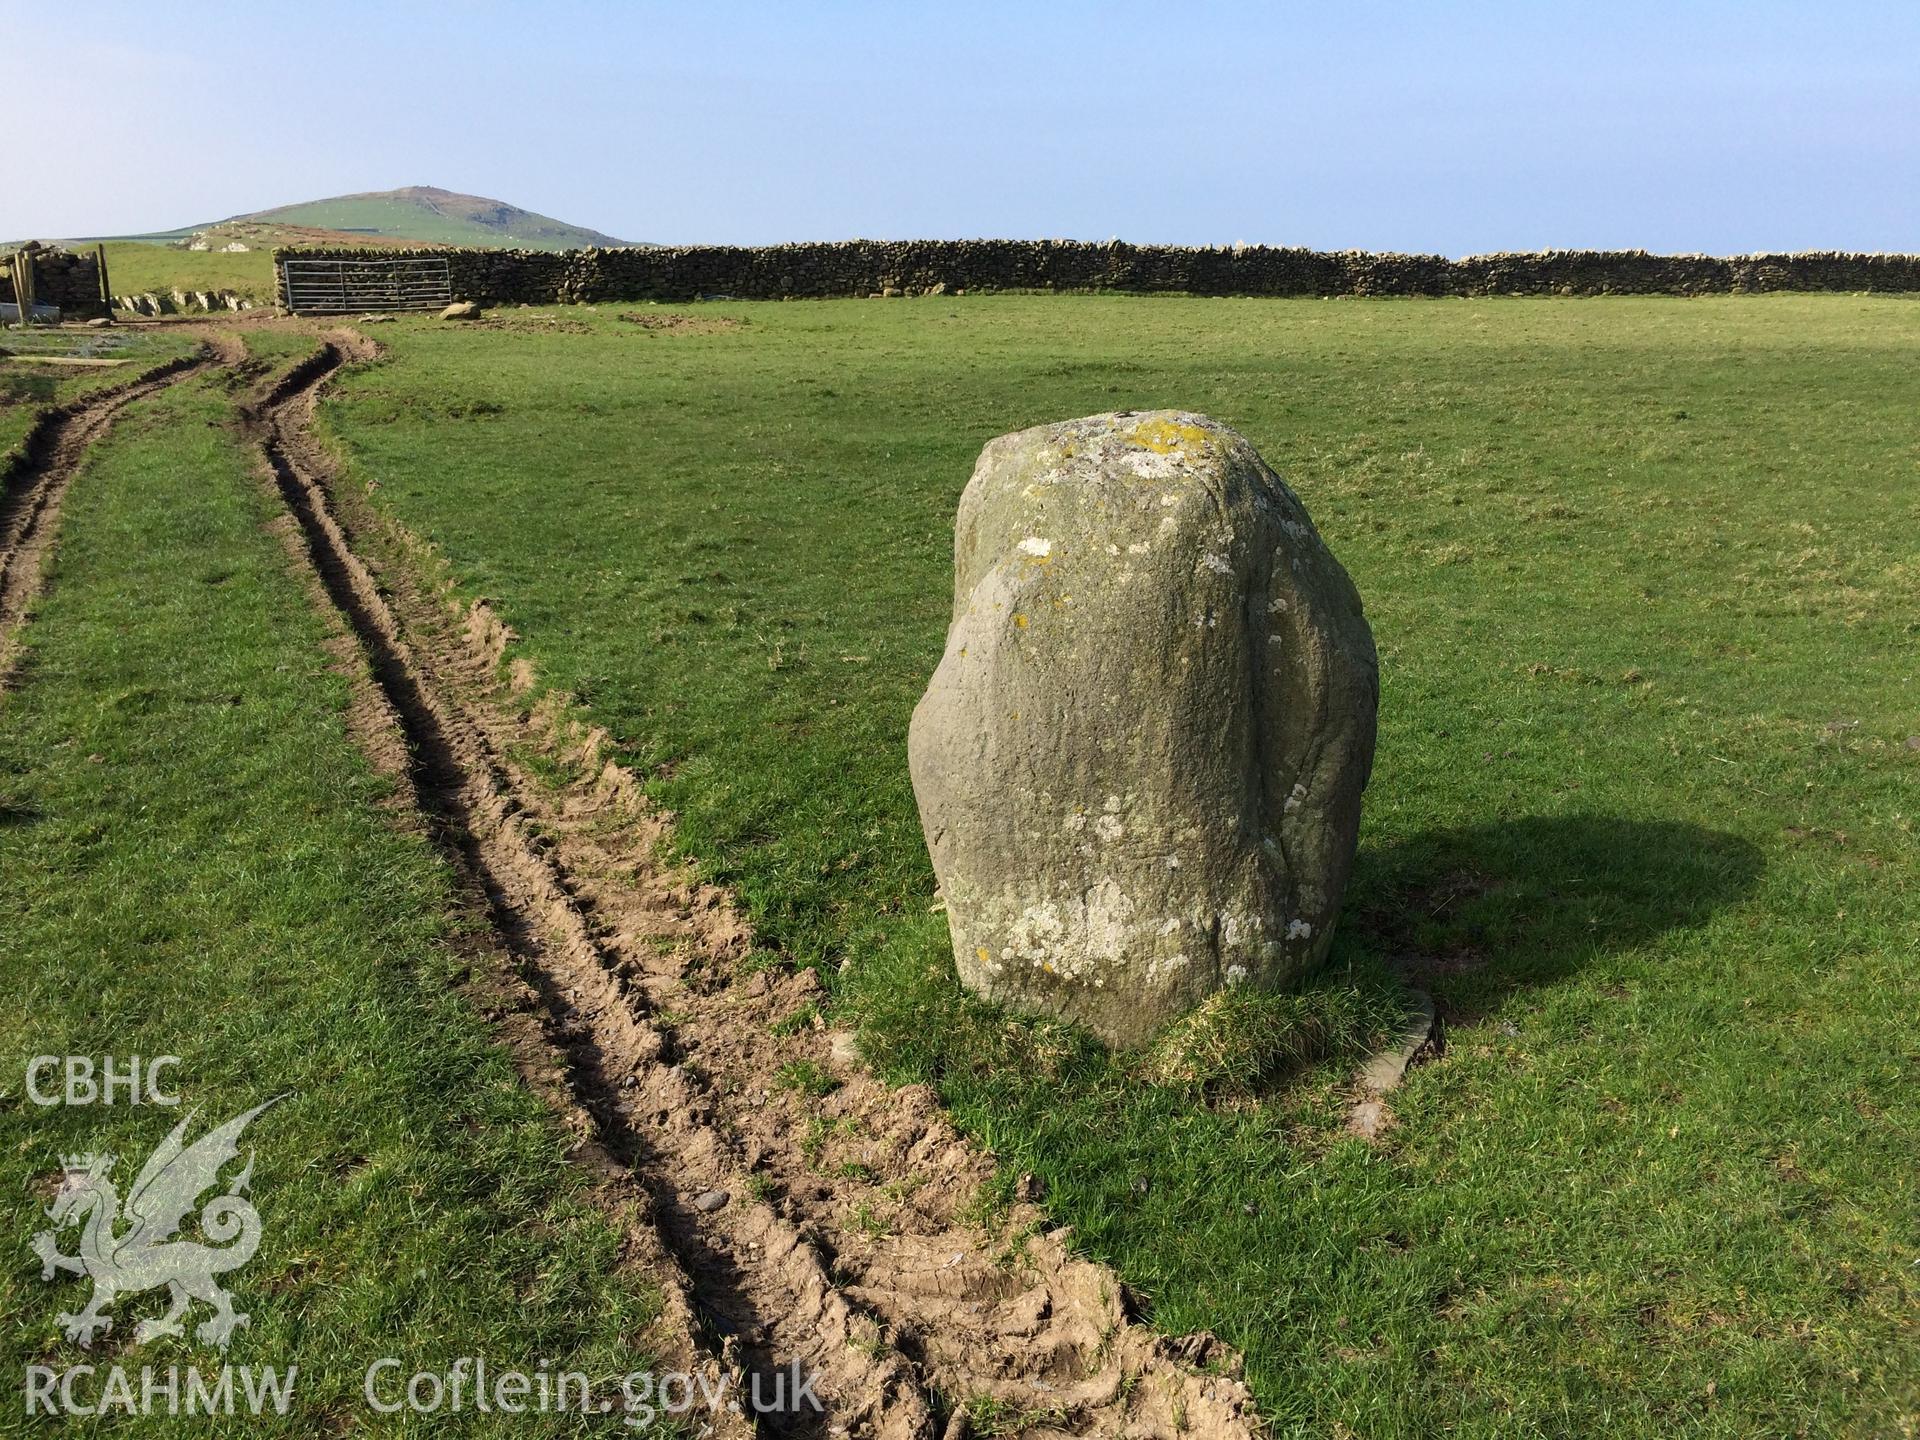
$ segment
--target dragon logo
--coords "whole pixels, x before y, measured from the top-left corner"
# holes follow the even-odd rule
[[[32,1238],[46,1281],[62,1270],[87,1276],[95,1287],[84,1310],[57,1316],[67,1338],[89,1347],[96,1333],[110,1332],[114,1321],[104,1312],[122,1297],[166,1286],[171,1303],[164,1317],[140,1321],[135,1330],[135,1343],[184,1332],[183,1318],[196,1300],[214,1307],[216,1313],[196,1328],[198,1339],[225,1349],[235,1329],[250,1323],[215,1277],[243,1266],[255,1254],[261,1235],[260,1215],[244,1197],[252,1175],[253,1155],[227,1188],[209,1200],[199,1214],[199,1229],[210,1245],[175,1237],[201,1195],[221,1184],[218,1172],[239,1155],[238,1139],[251,1121],[276,1101],[270,1100],[187,1144],[184,1139],[197,1110],[178,1123],[141,1169],[123,1206],[111,1176],[116,1157],[110,1154],[84,1154],[63,1160],[63,1180],[46,1215],[54,1224]],[[77,1256],[60,1254],[58,1235],[69,1225],[81,1226]]]

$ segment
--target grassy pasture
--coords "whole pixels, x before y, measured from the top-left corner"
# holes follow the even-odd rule
[[[105,243],[110,285],[115,296],[152,291],[164,295],[176,288],[189,292],[231,290],[260,304],[272,303],[274,290],[272,261],[267,248],[256,248],[247,252],[191,251],[167,245],[127,241]]]
[[[1697,300],[1373,302],[1010,297],[698,307],[648,327],[599,311],[505,312],[499,329],[384,326],[390,361],[344,380],[326,423],[383,505],[444,548],[467,587],[499,604],[546,675],[586,700],[680,819],[679,844],[745,900],[767,945],[822,968],[888,1073],[935,1082],[963,1124],[1050,1187],[1052,1209],[1144,1291],[1167,1330],[1212,1327],[1247,1352],[1250,1379],[1281,1434],[1897,1434],[1920,1414],[1920,1066],[1915,814],[1920,465],[1920,303],[1896,298],[1778,296]],[[1449,1051],[1395,1097],[1400,1124],[1376,1147],[1342,1133],[1344,1066],[1306,1066],[1247,1096],[1194,1096],[1055,1028],[999,1017],[956,993],[905,772],[905,721],[942,647],[952,509],[980,443],[1001,430],[1099,410],[1172,405],[1204,410],[1244,430],[1296,488],[1367,598],[1384,665],[1381,751],[1331,982],[1373,984],[1392,965],[1432,988],[1452,1025]]]
[[[322,647],[327,634],[289,571],[250,457],[227,427],[230,398],[211,380],[132,406],[68,493],[53,585],[31,627],[21,686],[0,700],[0,1047],[9,1076],[0,1105],[0,1172],[18,1245],[0,1276],[0,1354],[15,1375],[28,1363],[128,1365],[217,1367],[218,1356],[192,1340],[158,1340],[128,1352],[134,1320],[158,1314],[164,1295],[123,1299],[113,1332],[89,1354],[62,1340],[54,1316],[85,1301],[84,1280],[44,1284],[27,1246],[62,1153],[112,1148],[122,1189],[184,1110],[32,1107],[21,1095],[26,1058],[38,1054],[181,1056],[171,1080],[204,1129],[280,1093],[287,1096],[247,1133],[265,1235],[258,1255],[229,1282],[251,1321],[226,1358],[302,1372],[292,1415],[262,1428],[300,1436],[358,1429],[372,1419],[359,1393],[366,1365],[383,1356],[403,1357],[406,1374],[473,1354],[615,1376],[647,1363],[638,1343],[657,1300],[622,1262],[620,1236],[585,1200],[563,1136],[455,988],[476,957],[453,925],[450,883],[424,837],[399,832],[379,806],[388,789],[367,767],[345,730],[346,683]],[[579,1420],[468,1413],[384,1428],[381,1433],[575,1434]],[[207,1436],[211,1421],[159,1414],[115,1433]],[[12,1418],[7,1434],[55,1425]]]

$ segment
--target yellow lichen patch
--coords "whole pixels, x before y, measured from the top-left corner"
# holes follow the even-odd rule
[[[1161,418],[1136,423],[1124,432],[1126,440],[1158,454],[1165,455],[1183,448],[1205,449],[1212,439],[1204,428],[1196,424],[1173,421]]]
[[[985,946],[977,946],[976,951],[977,957],[980,962],[985,963],[989,961],[990,957],[989,952]]]
[[[1022,613],[1016,613],[1012,619],[1016,627],[1023,629],[1027,628],[1029,623],[1028,617]]]

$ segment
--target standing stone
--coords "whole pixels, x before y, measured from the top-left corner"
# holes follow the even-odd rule
[[[1012,1006],[1078,1020],[1116,1044],[1135,1044],[1205,996],[1233,983],[1283,984],[1324,958],[1351,863],[1375,741],[1378,662],[1359,596],[1294,495],[1241,436],[1202,415],[1164,411],[1095,416],[1002,436],[985,447],[960,503],[956,525],[954,610],[945,653],[912,719],[909,762],[927,841],[946,901],[958,972],[969,989]]]

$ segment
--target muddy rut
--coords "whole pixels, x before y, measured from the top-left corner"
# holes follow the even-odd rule
[[[65,492],[92,444],[105,434],[122,408],[214,363],[233,365],[243,357],[237,342],[211,337],[198,352],[151,369],[125,384],[99,390],[43,412],[26,435],[11,466],[0,477],[0,690],[9,685],[18,658],[18,633],[40,591],[45,559],[53,545]]]
[[[246,406],[248,423],[299,534],[297,553],[362,652],[369,682],[357,729],[470,885],[516,969],[488,1010],[530,1078],[580,1131],[580,1152],[627,1223],[630,1256],[667,1290],[667,1314],[651,1344],[673,1358],[722,1366],[771,1401],[777,1375],[813,1374],[820,1404],[709,1417],[718,1433],[949,1440],[975,1433],[1037,1436],[1230,1437],[1262,1434],[1234,1354],[1208,1334],[1168,1340],[1137,1321],[1126,1289],[1111,1270],[1073,1256],[1068,1235],[1027,1199],[983,1222],[977,1198],[994,1164],[953,1129],[925,1088],[887,1089],[860,1065],[848,1037],[825,1029],[817,975],[751,964],[750,932],[725,895],[660,863],[663,826],[631,774],[606,758],[607,739],[550,692],[539,702],[527,662],[500,674],[510,632],[484,602],[458,609],[438,557],[341,481],[308,429],[319,392],[341,365],[372,357],[369,343],[343,332]]]

